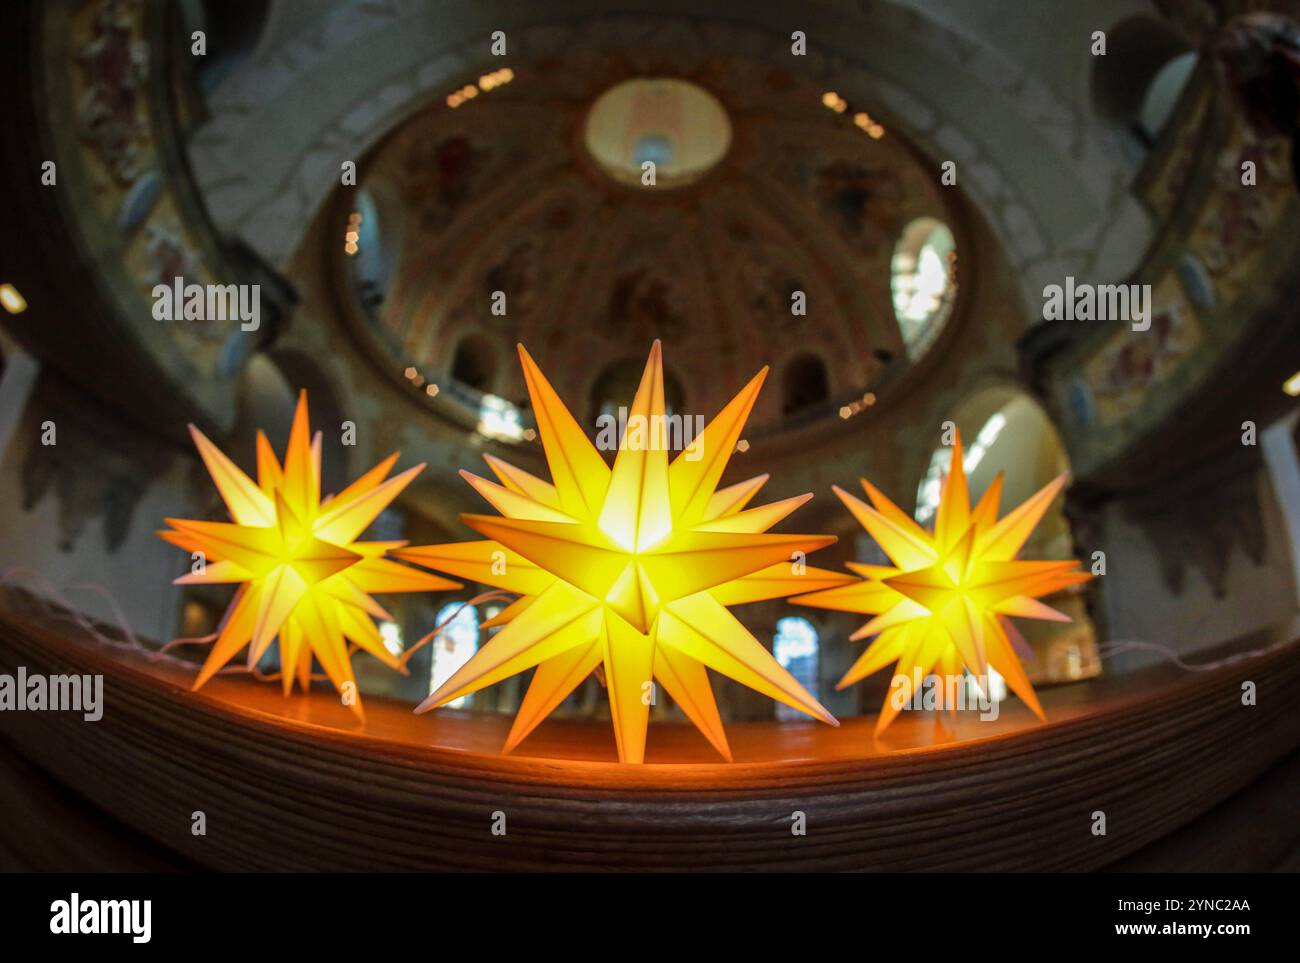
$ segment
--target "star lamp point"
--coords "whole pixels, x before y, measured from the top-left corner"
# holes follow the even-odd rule
[[[1092,579],[1077,560],[1049,561],[1019,560],[1018,553],[1068,479],[1063,473],[999,520],[998,515],[1003,479],[1000,472],[975,505],[971,506],[959,434],[953,446],[951,466],[942,488],[933,530],[926,530],[868,481],[860,480],[869,503],[834,485],[833,491],[887,554],[892,565],[847,564],[860,578],[851,583],[797,596],[792,603],[872,616],[849,639],[875,638],[836,686],[840,690],[893,664],[895,672],[875,729],[877,736],[885,731],[915,689],[915,680],[935,673],[953,678],[966,668],[980,687],[992,666],[1041,721],[1046,718],[1016,652],[1025,646],[1010,616],[1069,622],[1069,617],[1039,601],[1040,597]]]
[[[735,617],[727,607],[848,583],[845,574],[791,565],[793,552],[810,552],[834,542],[834,536],[779,534],[767,531],[812,496],[800,496],[753,509],[746,507],[768,476],[717,487],[767,371],[758,373],[694,440],[701,447],[670,458],[665,438],[652,432],[648,445],[629,444],[630,428],[624,431],[612,466],[608,465],[521,343],[519,355],[551,476],[550,483],[490,455],[485,456],[496,482],[464,471],[462,475],[499,514],[465,514],[461,519],[487,540],[397,550],[399,558],[520,595],[492,622],[503,627],[470,660],[415,710],[422,713],[535,666],[536,670],[504,747],[510,752],[591,673],[603,671],[620,762],[643,762],[653,684],[660,684],[722,756],[732,758],[707,673],[710,668],[828,724],[839,724]],[[653,424],[665,417],[662,346],[655,340],[628,416]]]
[[[195,426],[189,426],[192,439],[229,512],[230,523],[167,518],[169,528],[156,532],[160,538],[205,559],[199,570],[176,579],[175,585],[230,583],[239,585],[193,686],[196,691],[246,647],[248,668],[253,669],[275,639],[279,641],[282,691],[289,696],[295,679],[305,691],[311,680],[313,656],[338,691],[355,682],[350,660],[349,642],[394,669],[405,671],[399,659],[389,652],[372,618],[393,619],[372,596],[376,594],[454,589],[459,583],[392,561],[392,552],[405,542],[358,542],[363,532],[424,468],[423,463],[388,479],[399,455],[394,453],[332,498],[321,501],[321,434],[310,432],[306,391],[298,398],[284,462],[278,460],[263,431],[257,434],[257,482],[252,480]],[[359,694],[348,706],[361,722],[365,717]]]

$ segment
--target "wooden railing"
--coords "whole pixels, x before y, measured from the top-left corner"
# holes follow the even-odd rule
[[[0,731],[20,762],[0,766],[0,798],[27,799],[0,827],[0,852],[20,850],[58,820],[63,835],[110,820],[114,847],[131,838],[180,865],[232,870],[484,869],[1081,870],[1105,867],[1187,825],[1300,747],[1300,714],[1293,709],[1300,678],[1300,623],[1238,641],[1204,657],[1251,649],[1264,653],[1212,671],[1188,672],[1167,665],[1041,692],[1049,723],[1039,724],[1015,701],[993,722],[905,713],[880,741],[872,738],[873,717],[846,718],[838,729],[815,723],[729,725],[735,763],[722,763],[690,726],[653,725],[646,766],[618,765],[608,723],[549,720],[511,756],[500,755],[509,718],[447,710],[415,717],[409,705],[369,697],[364,728],[325,690],[283,698],[278,688],[243,677],[219,677],[193,694],[189,668],[109,647],[73,628],[16,611],[12,596],[0,601],[0,672],[103,674],[105,714],[97,723],[68,712],[2,712]],[[21,774],[38,772],[82,802],[51,812],[31,802]],[[66,860],[29,849],[25,859],[41,868],[67,868]],[[206,814],[207,836],[190,832],[195,811]],[[1093,835],[1095,812],[1105,812],[1106,836]],[[1242,685],[1255,683],[1255,705],[1243,705]],[[496,812],[505,813],[506,835],[491,833]],[[796,812],[804,813],[807,835],[791,833]]]

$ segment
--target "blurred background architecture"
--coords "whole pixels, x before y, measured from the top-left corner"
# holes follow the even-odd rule
[[[457,516],[486,509],[456,470],[481,472],[485,453],[546,473],[514,345],[524,343],[584,424],[630,400],[651,339],[663,339],[670,409],[708,419],[763,365],[772,368],[727,479],[772,473],[766,496],[816,493],[786,527],[841,537],[810,562],[831,569],[880,551],[829,491],[864,476],[928,523],[949,461],[942,424],[960,427],[975,495],[1005,470],[1004,506],[1016,504],[1063,470],[1072,481],[1033,538],[1032,557],[1105,559],[1105,577],[1050,600],[1075,620],[1026,626],[1034,682],[1051,689],[1168,660],[1147,649],[1104,656],[1113,640],[1151,641],[1184,658],[1294,620],[1300,607],[1300,217],[1286,25],[1300,16],[1294,4],[1230,0],[835,0],[704,4],[682,0],[550,0],[546,3],[244,0],[63,0],[6,3],[2,75],[9,109],[0,157],[8,220],[0,271],[0,572],[25,588],[157,641],[212,632],[231,596],[227,586],[172,587],[188,561],[153,534],[165,517],[225,517],[185,431],[192,421],[248,468],[258,427],[282,451],[297,390],[307,388],[323,444],[324,490],[334,492],[392,450],[429,466],[369,534],[427,544],[473,537]],[[862,644],[846,641],[859,617],[772,601],[736,613],[838,717],[875,713],[888,678],[834,691]],[[414,705],[487,639],[498,604],[466,608],[403,678],[357,655],[363,691]],[[151,290],[180,276],[196,284],[260,284],[261,324],[155,320]],[[1044,287],[1071,283],[1150,285],[1150,320],[1044,320]],[[483,589],[470,585],[458,594],[392,597],[385,635],[397,652]],[[715,678],[725,720],[776,718],[771,700]],[[465,698],[471,714],[513,714],[527,676]],[[599,679],[588,679],[556,715],[599,720],[609,712]],[[59,444],[41,445],[42,424],[53,421]],[[656,187],[641,182],[645,160],[657,164]],[[356,446],[339,444],[344,422],[355,424]],[[665,702],[655,718],[683,718]]]

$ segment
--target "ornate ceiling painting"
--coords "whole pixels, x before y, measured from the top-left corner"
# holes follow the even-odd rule
[[[505,357],[517,341],[527,344],[573,397],[588,397],[600,372],[591,359],[636,357],[653,338],[662,338],[693,409],[721,405],[750,370],[785,359],[795,348],[814,351],[830,365],[830,380],[840,393],[871,384],[879,369],[876,350],[896,351],[898,336],[889,294],[890,258],[897,233],[914,217],[955,217],[912,149],[895,134],[871,141],[846,118],[823,108],[818,88],[770,66],[727,58],[657,57],[652,75],[702,85],[715,96],[733,125],[730,147],[696,182],[649,194],[611,178],[591,155],[583,130],[594,101],[633,72],[632,64],[611,55],[595,63],[589,51],[517,69],[511,83],[453,111],[440,103],[401,125],[367,160],[359,185],[378,202],[380,243],[401,247],[385,300],[368,315],[395,363],[446,368],[460,340],[477,331]],[[755,422],[771,421],[781,413],[775,395],[756,410]],[[806,319],[791,315],[791,292],[804,291],[809,307]],[[523,399],[522,385],[513,373],[499,388],[511,399]],[[507,314],[492,314],[493,291],[507,292]]]

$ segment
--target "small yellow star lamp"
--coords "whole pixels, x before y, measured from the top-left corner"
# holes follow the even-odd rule
[[[759,372],[686,449],[670,461],[665,437],[654,426],[664,424],[665,408],[661,346],[654,342],[611,469],[521,344],[519,353],[553,484],[494,458],[487,459],[500,484],[463,472],[463,476],[501,515],[463,515],[463,521],[490,540],[400,550],[398,557],[522,595],[490,624],[505,626],[417,709],[422,713],[535,666],[536,670],[505,745],[510,752],[594,670],[603,669],[619,759],[632,764],[643,761],[655,679],[724,758],[732,758],[705,667],[829,724],[838,723],[730,612],[727,607],[850,582],[841,574],[805,567],[802,554],[835,542],[834,536],[773,534],[769,530],[812,496],[805,495],[746,510],[766,475],[722,489],[717,487],[767,372]]]
[[[258,482],[254,482],[191,424],[192,438],[229,511],[232,523],[166,519],[171,528],[157,532],[159,537],[191,553],[202,553],[198,570],[175,580],[176,584],[237,583],[239,587],[192,689],[197,690],[247,645],[250,670],[279,636],[282,691],[288,696],[296,678],[304,690],[309,686],[313,655],[339,692],[356,691],[348,642],[392,668],[402,670],[400,660],[389,652],[372,618],[394,619],[371,594],[458,589],[460,584],[393,561],[388,555],[405,542],[359,542],[358,537],[424,468],[423,464],[387,479],[399,455],[391,455],[336,496],[321,502],[320,490],[321,434],[310,435],[306,391],[299,397],[283,466],[262,431],[257,436]],[[360,720],[365,721],[359,693],[347,703]]]
[[[971,508],[959,435],[953,447],[950,469],[942,489],[933,532],[928,532],[866,480],[861,480],[871,506],[836,486],[833,490],[894,563],[891,567],[848,563],[862,580],[790,599],[797,604],[874,616],[849,637],[852,641],[877,636],[837,685],[840,690],[894,663],[894,677],[875,729],[877,736],[886,729],[915,690],[915,680],[936,673],[952,679],[968,668],[982,689],[991,665],[1039,718],[1046,720],[1011,640],[1019,635],[1007,620],[1011,616],[1069,622],[1069,617],[1039,601],[1039,597],[1091,579],[1077,561],[1028,561],[1015,558],[1067,480],[1063,473],[1003,518],[997,519],[1003,476],[999,474],[976,505]]]

